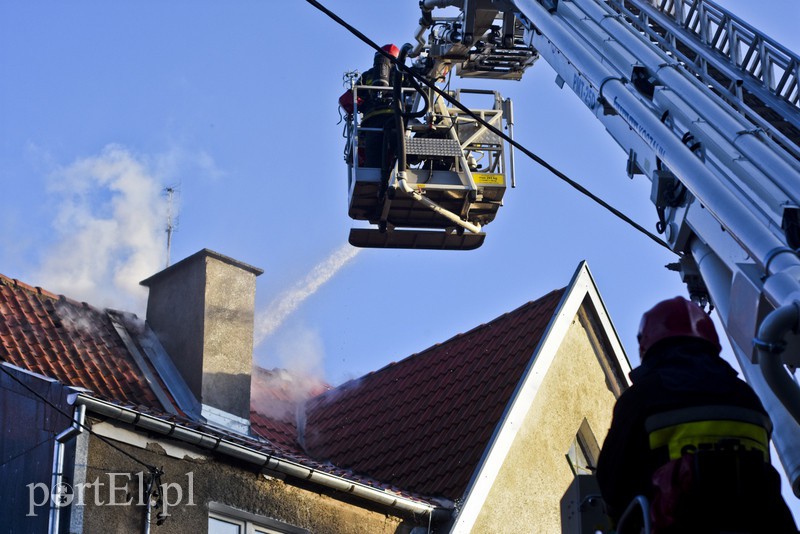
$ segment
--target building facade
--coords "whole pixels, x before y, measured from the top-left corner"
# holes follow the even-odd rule
[[[5,430],[0,446],[0,476],[4,482],[0,509],[8,532],[183,532],[214,533],[277,532],[286,533],[559,532],[559,500],[578,472],[592,465],[609,423],[614,401],[627,384],[628,364],[586,264],[580,265],[569,285],[432,347],[336,388],[279,371],[252,367],[255,280],[261,270],[211,251],[203,250],[142,282],[150,291],[146,319],[118,311],[100,309],[0,276],[0,415]],[[294,395],[300,379],[310,398]]]

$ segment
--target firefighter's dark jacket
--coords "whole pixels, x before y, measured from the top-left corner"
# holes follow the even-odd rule
[[[374,117],[381,115],[389,115],[393,113],[393,97],[394,69],[383,72],[381,68],[373,67],[363,73],[355,85],[379,87],[384,89],[379,91],[363,90],[359,92],[357,107],[362,114],[362,123]],[[354,112],[353,91],[348,89],[339,97],[339,105],[349,114]]]
[[[651,415],[694,407],[720,406],[762,416],[769,426],[767,415],[759,399],[748,385],[737,377],[737,373],[727,362],[710,352],[704,343],[691,340],[684,340],[679,343],[666,346],[655,346],[643,363],[629,374],[633,385],[622,394],[615,405],[612,424],[602,448],[597,467],[597,479],[610,515],[615,522],[636,495],[649,495],[653,472],[670,459],[652,451],[649,433],[644,423]]]

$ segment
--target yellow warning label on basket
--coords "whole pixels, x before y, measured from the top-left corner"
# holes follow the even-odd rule
[[[486,173],[474,173],[473,171],[472,175],[474,182],[477,184],[504,185],[504,174]]]

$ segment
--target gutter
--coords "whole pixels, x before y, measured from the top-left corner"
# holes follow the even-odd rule
[[[449,518],[451,511],[443,507],[422,503],[360,483],[355,482],[264,453],[249,448],[210,434],[195,430],[101,400],[80,393],[70,395],[69,402],[85,408],[94,413],[191,444],[203,449],[217,452],[258,466],[262,469],[268,469],[339,491],[376,503],[408,513],[428,516],[433,520]]]

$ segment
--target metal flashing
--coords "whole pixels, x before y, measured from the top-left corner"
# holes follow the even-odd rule
[[[209,425],[216,426],[245,435],[249,435],[250,425],[250,421],[230,413],[202,403],[201,408],[201,415],[206,420]]]
[[[112,312],[105,312],[138,368],[146,382],[158,400],[164,410],[174,415],[178,413],[175,408],[171,400],[159,383],[150,367],[145,360],[125,326]]]
[[[201,403],[195,398],[184,379],[152,330],[149,325],[145,325],[145,330],[136,337],[144,354],[156,370],[180,409],[191,418],[198,420],[203,420]]]

